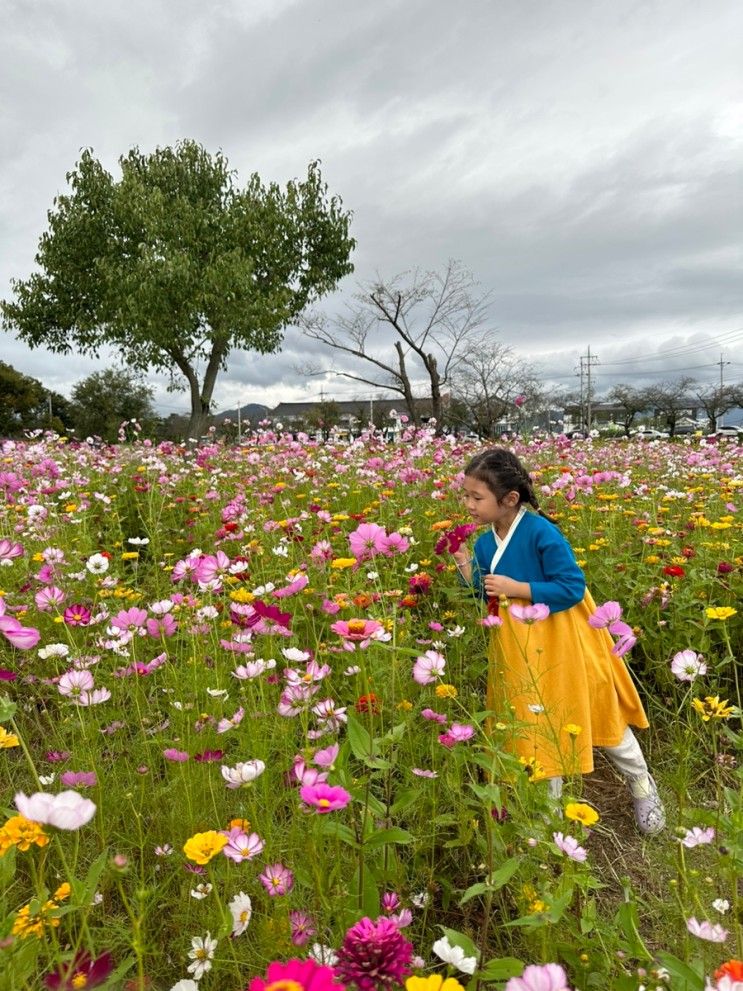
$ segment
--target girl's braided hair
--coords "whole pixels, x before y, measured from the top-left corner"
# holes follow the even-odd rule
[[[519,496],[519,505],[528,504],[540,515],[554,523],[552,519],[540,509],[538,500],[529,473],[515,454],[504,448],[493,448],[476,455],[466,466],[465,475],[483,482],[499,501],[509,492],[516,491]]]

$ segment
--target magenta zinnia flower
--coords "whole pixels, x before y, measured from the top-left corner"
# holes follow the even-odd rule
[[[339,786],[332,786],[322,782],[315,784],[308,784],[300,787],[300,796],[303,802],[314,807],[318,813],[322,814],[344,808],[351,800],[351,795],[343,788]]]
[[[71,605],[65,609],[63,616],[63,620],[66,625],[73,626],[87,626],[91,620],[91,611],[84,605],[77,603]]]
[[[264,978],[257,977],[252,979],[248,987],[248,991],[266,991],[270,989],[299,987],[302,991],[345,991],[345,986],[335,981],[335,972],[329,967],[321,965],[311,959],[303,961],[296,959],[291,959],[285,963],[276,961],[269,964]]]
[[[383,917],[374,922],[366,916],[348,930],[338,956],[335,972],[345,982],[355,984],[360,991],[375,991],[401,984],[410,972],[409,966],[413,953],[413,946],[400,932],[393,922]]]

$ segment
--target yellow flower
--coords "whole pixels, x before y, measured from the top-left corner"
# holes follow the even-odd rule
[[[239,828],[244,832],[247,833],[250,831],[250,821],[246,819],[242,818],[234,818],[229,821],[228,829]]]
[[[695,698],[692,701],[693,708],[700,714],[703,721],[707,722],[711,719],[728,719],[735,712],[735,707],[729,705],[727,700],[720,701],[719,696],[708,696],[703,699]]]
[[[724,606],[725,607],[710,607],[706,609],[706,615],[708,619],[715,620],[725,620],[737,614],[736,608]]]
[[[529,910],[530,914],[537,914],[542,913],[546,911],[548,906],[542,899],[536,899],[530,903]]]
[[[136,560],[139,556],[139,552],[135,551],[129,551],[121,553],[121,560]]]
[[[17,735],[8,732],[0,725],[0,749],[7,749],[19,746],[19,739]]]
[[[227,837],[211,829],[210,831],[195,834],[187,840],[182,848],[187,858],[200,865],[208,863],[217,853],[221,852],[227,841]]]
[[[396,709],[403,711],[409,711],[413,709],[413,703],[410,701],[405,699],[397,704]]]
[[[34,844],[40,847],[47,845],[49,840],[41,825],[19,814],[10,818],[0,830],[0,855],[4,854],[11,846],[16,846],[20,851],[25,852]]]
[[[342,558],[334,559],[331,563],[331,569],[340,570],[351,568],[357,563],[355,558]]]
[[[574,821],[580,822],[585,826],[590,827],[600,820],[599,814],[589,805],[582,803],[568,803],[565,808],[565,816]]]
[[[652,565],[656,564],[660,562],[660,556],[650,554],[645,559],[645,563]]]
[[[577,737],[582,731],[582,727],[576,724],[568,723],[563,728],[564,732],[573,737]]]
[[[426,977],[418,976],[412,976],[407,978],[405,984],[406,991],[464,991],[462,986],[454,977],[445,977],[439,974],[433,974]]]
[[[436,696],[441,699],[449,698],[453,699],[457,698],[458,694],[457,688],[453,685],[444,683],[437,685],[435,692]]]
[[[255,596],[245,588],[240,588],[231,592],[229,596],[232,601],[243,603],[249,603],[255,600]]]
[[[519,758],[519,763],[523,766],[527,774],[529,782],[534,783],[543,780],[546,776],[543,766],[535,759],[531,760],[527,760],[527,758],[523,756]]]

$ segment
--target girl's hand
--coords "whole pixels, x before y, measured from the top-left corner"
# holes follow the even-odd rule
[[[483,584],[486,595],[490,598],[505,596],[509,598],[520,598],[531,601],[531,592],[530,585],[524,582],[520,582],[506,576],[493,574],[489,574],[484,577]]]
[[[455,552],[453,552],[452,557],[459,568],[470,563],[470,555],[466,547],[463,546]]]

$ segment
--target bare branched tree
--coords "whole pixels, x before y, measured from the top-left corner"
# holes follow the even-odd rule
[[[491,336],[482,335],[475,339],[469,340],[462,350],[452,377],[454,395],[464,409],[470,426],[482,437],[491,438],[496,436],[498,423],[514,412],[516,399],[521,395],[535,398],[539,390],[536,375],[528,363],[505,344],[493,340]]]
[[[450,260],[443,272],[423,272],[417,270],[399,275],[388,281],[378,280],[365,286],[357,293],[347,315],[331,320],[317,313],[304,318],[301,324],[304,334],[338,351],[360,359],[373,367],[367,376],[337,369],[334,374],[377,388],[399,392],[414,423],[420,425],[420,411],[416,408],[413,384],[425,376],[428,382],[432,414],[440,430],[443,422],[443,392],[463,358],[466,348],[484,322],[487,296],[478,292],[473,276],[458,262]],[[380,326],[393,331],[393,355],[384,353],[384,343],[379,341]]]
[[[647,387],[646,392],[648,400],[648,406],[653,406],[663,415],[671,436],[674,435],[677,421],[685,409],[690,408],[690,390],[695,384],[695,380],[688,376],[683,376],[676,380],[655,383]]]
[[[705,386],[699,386],[694,390],[694,394],[707,415],[709,423],[709,429],[714,432],[717,428],[719,419],[730,410],[743,405],[743,388],[740,384],[720,385],[709,384]]]

